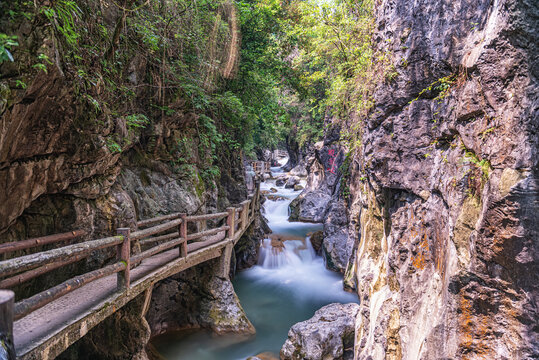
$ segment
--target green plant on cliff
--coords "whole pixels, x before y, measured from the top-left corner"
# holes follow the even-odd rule
[[[14,61],[14,59],[10,51],[12,47],[20,46],[17,40],[17,36],[10,36],[6,34],[2,33],[0,33],[0,65],[2,62],[9,61]]]
[[[65,39],[67,43],[73,48],[76,44],[80,36],[79,32],[76,28],[75,21],[81,14],[81,10],[75,1],[67,0],[58,0],[53,2],[51,6],[45,6],[41,8],[41,11],[54,26],[54,27]]]

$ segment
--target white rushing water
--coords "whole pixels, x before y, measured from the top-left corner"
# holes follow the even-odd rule
[[[275,186],[275,180],[270,180],[261,184],[261,190],[278,189],[274,194],[279,200],[266,200],[263,206],[264,214],[273,233],[261,243],[259,263],[252,268],[238,274],[233,281],[234,287],[246,314],[257,330],[257,335],[247,340],[233,336],[216,337],[206,332],[196,332],[179,338],[171,337],[155,343],[156,347],[166,359],[221,360],[243,360],[250,356],[267,351],[277,354],[286,339],[289,328],[294,324],[312,317],[315,311],[325,305],[335,302],[345,303],[357,302],[357,296],[343,291],[342,275],[327,270],[321,257],[316,255],[306,234],[322,229],[322,225],[288,221],[289,204],[301,192]],[[278,175],[280,168],[272,168],[273,175]]]

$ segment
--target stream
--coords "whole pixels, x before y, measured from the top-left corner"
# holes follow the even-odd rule
[[[279,352],[287,337],[288,331],[293,324],[309,319],[322,306],[336,302],[342,303],[357,302],[357,295],[344,292],[342,288],[342,275],[330,271],[325,268],[323,258],[316,255],[308,238],[308,233],[322,229],[322,225],[288,221],[288,209],[291,202],[301,192],[275,186],[275,180],[269,180],[261,184],[261,190],[278,189],[275,195],[285,198],[280,200],[267,200],[264,204],[264,214],[273,233],[270,239],[265,239],[261,245],[259,261],[257,265],[236,275],[233,281],[233,285],[247,316],[255,327],[257,335],[247,339],[232,335],[228,336],[216,336],[208,332],[198,331],[161,337],[151,342],[166,360],[244,360],[250,356],[265,352],[271,352],[278,358]],[[272,168],[272,172],[281,172],[280,168]]]

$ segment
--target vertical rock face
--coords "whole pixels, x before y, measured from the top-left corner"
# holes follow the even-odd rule
[[[362,307],[356,325],[355,359],[480,359],[527,359],[539,357],[538,318],[539,186],[538,155],[539,105],[537,76],[538,68],[538,2],[530,0],[427,1],[383,0],[377,8],[376,40],[380,49],[389,52],[396,72],[375,90],[374,107],[364,125],[362,147],[353,160],[351,179],[350,233],[358,243],[355,260],[347,270],[346,279],[355,279]]]
[[[353,250],[354,238],[348,236],[348,214],[346,204],[341,191],[342,167],[345,162],[346,149],[339,142],[339,128],[330,128],[323,142],[316,143],[306,160],[308,172],[307,184],[305,190],[290,204],[291,212],[290,219],[309,222],[324,222],[324,234],[322,252],[325,258],[327,267],[331,270],[344,273]]]

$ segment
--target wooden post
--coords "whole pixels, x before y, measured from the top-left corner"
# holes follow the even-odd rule
[[[124,271],[118,272],[117,277],[117,290],[122,291],[129,289],[130,285],[130,228],[118,228],[117,231],[117,235],[123,236],[123,242],[117,246],[117,260],[124,263],[126,267]]]
[[[222,253],[219,262],[219,270],[218,268],[219,273],[218,276],[224,279],[229,279],[229,278],[231,263],[232,254],[234,246],[233,244],[229,244],[222,249]]]
[[[249,224],[249,202],[245,202],[243,205],[242,212],[241,211],[242,221],[242,228],[245,229],[247,228]]]
[[[0,355],[4,354],[7,355],[6,360],[15,360],[16,358],[13,339],[13,323],[14,301],[15,292],[8,290],[0,290]]]
[[[251,202],[250,203],[250,218],[253,219],[255,215],[255,205],[256,199],[254,195],[250,196],[250,198]],[[256,193],[256,189],[255,187],[255,191]],[[256,182],[255,185],[256,187]]]
[[[235,210],[237,210],[233,207],[230,207],[228,208],[227,209],[228,214],[227,219],[227,224],[229,227],[228,233],[228,237],[229,239],[233,239],[234,238],[235,228]]]
[[[187,218],[187,214],[183,212],[180,216],[181,220],[182,218],[182,222],[179,226],[179,229],[180,237],[184,239],[182,243],[179,248],[179,256],[182,257],[186,257],[187,255],[187,225],[188,223]]]

